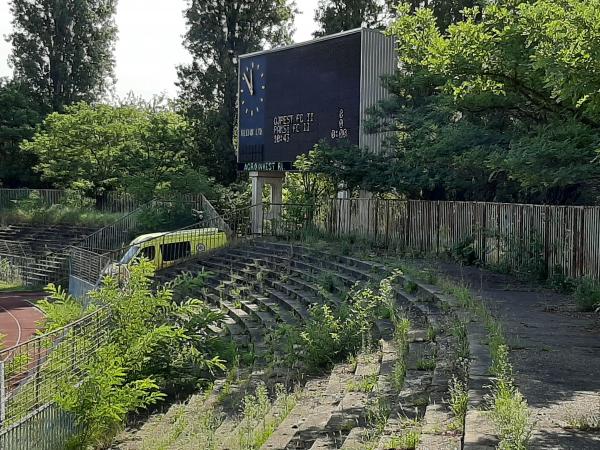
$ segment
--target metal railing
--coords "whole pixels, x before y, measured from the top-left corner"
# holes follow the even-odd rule
[[[127,276],[127,265],[135,257],[145,256],[155,262],[157,270],[169,267],[186,259],[195,257],[230,244],[240,239],[251,236],[250,221],[252,206],[232,212],[224,217],[217,215],[206,218],[192,225],[158,234],[153,237],[149,237],[145,244],[126,245],[113,250],[97,252],[74,246],[70,250],[70,275],[92,286],[96,286],[103,275],[110,274],[122,276]]]
[[[83,379],[86,364],[93,358],[96,352],[107,340],[110,327],[110,311],[106,308],[100,308],[87,316],[67,326],[36,337],[26,342],[0,351],[0,448],[31,449],[34,442],[40,444],[34,448],[47,449],[62,448],[67,440],[77,429],[73,417],[53,405],[65,384],[75,385]],[[170,232],[155,242],[163,256],[161,267],[166,267],[171,264],[249,235],[250,207],[231,214],[225,219],[217,214],[193,225],[176,230],[182,238],[201,246],[195,248],[175,245],[168,250]],[[73,274],[96,283],[109,265],[122,258],[133,247],[129,245],[109,252],[99,253],[80,247],[71,247],[71,270]],[[120,278],[127,271],[116,273]],[[222,230],[223,224],[227,224],[226,230]]]
[[[105,343],[108,333],[110,316],[107,308],[100,308],[92,313],[62,328],[35,337],[28,341],[0,351],[0,436],[6,433],[27,419],[37,411],[52,403],[66,383],[72,384],[78,382],[86,365],[93,357],[97,349]]]

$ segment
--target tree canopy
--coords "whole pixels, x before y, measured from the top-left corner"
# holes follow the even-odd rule
[[[43,108],[32,97],[31,93],[24,84],[17,82],[0,79],[0,187],[17,187],[24,184],[34,187],[39,183],[39,177],[32,171],[36,161],[34,155],[25,153],[20,150],[20,141],[33,137],[36,125],[42,120]]]
[[[385,2],[381,0],[320,0],[315,15],[315,21],[318,27],[317,31],[313,33],[315,37],[319,37],[344,31],[362,27],[379,28],[383,26],[384,15],[387,10]]]
[[[81,101],[95,101],[106,91],[113,73],[114,59],[112,53],[117,31],[114,21],[117,0],[11,0],[14,31],[8,36],[13,48],[10,60],[14,67],[16,79],[25,83],[38,97],[55,111],[60,111],[66,105]]]
[[[189,160],[189,127],[185,119],[173,112],[167,111],[157,112],[132,106],[117,107],[106,105],[91,106],[83,102],[66,108],[64,113],[53,113],[46,118],[40,131],[23,144],[23,149],[36,155],[39,160],[36,169],[40,171],[43,179],[58,187],[81,190],[93,197],[100,197],[104,192],[112,190],[127,190],[145,201],[160,193],[172,189],[188,192],[203,191],[209,184],[203,167],[196,166]]]

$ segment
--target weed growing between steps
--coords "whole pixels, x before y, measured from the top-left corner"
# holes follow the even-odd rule
[[[394,340],[396,345],[397,357],[394,363],[391,375],[392,384],[396,391],[396,392],[400,393],[404,385],[406,373],[406,359],[408,355],[409,348],[408,333],[410,329],[410,322],[408,318],[402,317],[397,313],[393,316],[392,320],[394,324]]]
[[[454,426],[456,429],[463,430],[465,425],[465,421],[468,404],[468,389],[467,382],[460,377],[453,376],[449,383],[449,396],[450,394],[449,402],[450,408],[454,416],[455,420]]]
[[[500,440],[499,449],[523,450],[527,448],[532,429],[532,424],[527,402],[514,384],[514,379],[511,365],[509,359],[509,348],[500,322],[494,318],[483,302],[473,296],[467,286],[459,284],[445,278],[439,278],[438,283],[443,290],[457,299],[463,308],[477,316],[485,325],[488,335],[488,341],[492,362],[490,371],[496,378],[491,389],[489,400],[491,417],[494,421],[497,433]],[[459,412],[461,408],[460,392],[456,392],[455,406]],[[461,326],[457,325],[454,332],[459,336],[466,335],[466,331],[461,330]]]
[[[252,450],[259,449],[268,439],[280,423],[286,418],[297,402],[298,394],[294,393],[288,393],[283,385],[276,385],[274,395],[272,400],[269,398],[267,390],[264,384],[260,384],[256,389],[255,393],[246,395],[243,400],[243,408],[240,421],[237,427],[231,443],[227,448],[234,450]]]
[[[420,441],[420,433],[417,431],[411,431],[406,432],[400,436],[395,436],[391,438],[388,442],[387,446],[391,449],[404,450],[412,450],[416,449]]]
[[[514,384],[512,369],[508,360],[508,349],[501,325],[491,314],[480,300],[474,298],[467,287],[438,276],[434,271],[419,269],[403,264],[397,267],[410,278],[404,288],[414,293],[419,289],[410,279],[418,280],[427,284],[437,284],[447,293],[452,295],[458,300],[462,307],[475,315],[484,323],[487,330],[492,363],[490,370],[498,379],[491,390],[490,397],[491,416],[494,420],[500,440],[500,448],[525,449],[531,433],[532,426],[527,403]],[[468,366],[466,362],[469,355],[469,350],[465,324],[458,322],[452,325],[452,333],[457,343],[455,356],[457,363],[455,369],[460,372],[460,366],[464,366],[463,374],[452,380],[449,385],[450,407],[456,419],[455,427],[459,428],[463,426],[468,401],[466,383]],[[423,362],[419,366],[429,368],[430,364]],[[328,244],[319,243],[318,245],[327,247]],[[437,334],[432,330],[428,335]],[[377,262],[381,262],[380,256]],[[403,373],[399,369],[398,374]],[[394,264],[393,260],[388,262]]]
[[[390,317],[389,284],[394,275],[390,279],[382,281],[378,289],[357,284],[348,293],[345,300],[338,304],[314,304],[310,307],[308,320],[300,325],[281,324],[273,333],[270,340],[272,345],[271,357],[274,362],[299,371],[302,367],[312,372],[319,372],[360,351],[367,351],[372,348],[375,342],[372,333],[375,321],[383,316]]]
[[[498,448],[502,450],[527,450],[531,432],[531,420],[526,400],[514,385],[512,368],[508,360],[508,347],[501,344],[497,350],[495,364],[496,378],[493,383],[490,399],[492,417],[495,423],[500,441]]]

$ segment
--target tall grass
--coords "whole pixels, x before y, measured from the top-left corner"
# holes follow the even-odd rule
[[[89,208],[83,208],[60,205],[53,205],[48,207],[25,208],[17,207],[8,210],[0,211],[0,224],[17,224],[21,223],[54,225],[52,224],[76,225],[94,227],[105,226],[118,220],[124,214],[102,212]]]

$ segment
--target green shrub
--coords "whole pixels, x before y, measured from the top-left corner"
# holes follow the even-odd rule
[[[587,278],[583,278],[578,281],[574,296],[577,307],[580,311],[593,311],[600,307],[600,282]]]
[[[43,201],[38,192],[33,191],[28,197],[14,202],[13,206],[0,212],[0,223],[4,223],[63,224],[97,227],[105,226],[118,220],[123,214],[102,212],[93,208],[93,200],[84,197],[76,191],[67,191],[66,197],[58,204],[49,204]]]
[[[470,266],[471,265],[476,265],[480,263],[480,261],[475,248],[475,240],[473,236],[468,236],[460,241],[448,250],[449,256],[455,261],[461,264]]]
[[[83,303],[70,295],[61,286],[57,286],[51,283],[44,289],[48,297],[37,302],[37,306],[44,312],[45,317],[43,322],[44,332],[49,332],[53,330],[61,328],[81,318],[88,313],[91,313],[95,308],[93,305],[88,308],[84,307]]]
[[[62,408],[73,413],[82,430],[73,445],[77,448],[105,445],[122,426],[128,414],[155,403],[167,395],[182,395],[208,383],[214,372],[225,369],[224,362],[216,351],[222,348],[218,337],[211,331],[223,318],[222,313],[214,311],[201,300],[187,298],[179,303],[174,303],[172,291],[165,288],[152,289],[153,266],[143,259],[138,265],[132,266],[128,283],[122,287],[116,278],[106,278],[101,288],[91,293],[93,305],[103,305],[109,310],[106,343],[94,353],[83,369],[86,375],[79,383],[78,372],[65,382],[57,401]],[[46,304],[51,316],[51,326],[56,326],[67,318],[71,319],[79,313],[72,300],[59,289],[55,289],[56,302]],[[75,344],[77,349],[89,344],[89,337],[81,336]]]
[[[318,304],[311,307],[309,313],[309,319],[299,326],[281,325],[275,330],[271,337],[274,347],[286,349],[284,359],[287,364],[292,367],[298,363],[302,363],[309,369],[318,370],[331,366],[331,364],[359,351],[368,349],[373,343],[372,333],[374,322],[384,309],[388,314],[390,297],[389,282],[382,281],[379,291],[357,285],[348,293],[346,301],[340,305]],[[276,358],[275,351],[271,351]],[[397,275],[392,275],[391,279]]]
[[[468,405],[468,392],[466,382],[462,381],[454,376],[449,382],[448,390],[450,395],[449,404],[452,412],[455,418],[455,424],[458,429],[463,429]]]
[[[547,282],[548,287],[556,291],[567,294],[570,294],[574,292],[577,286],[577,280],[566,276],[561,266],[554,266],[551,271],[549,276]]]
[[[103,448],[110,444],[113,436],[121,429],[126,418],[129,413],[151,405],[162,399],[164,395],[159,392],[159,388],[152,378],[140,378],[131,380],[127,368],[128,364],[118,347],[114,345],[108,345],[98,351],[93,361],[83,368],[87,375],[79,385],[70,380],[62,386],[62,392],[56,400],[62,408],[74,414],[78,425],[81,432],[69,443],[69,448],[76,449],[86,448],[91,444]]]
[[[416,293],[418,290],[418,284],[411,280],[407,280],[404,284],[404,289],[407,293],[412,294]]]
[[[205,287],[207,279],[213,276],[212,272],[206,271],[202,271],[195,274],[187,271],[180,274],[175,278],[164,285],[166,289],[171,289],[173,292],[173,300],[180,301],[195,296]]]
[[[317,280],[317,284],[327,293],[331,293],[335,292],[338,288],[340,284],[339,279],[336,274],[328,271],[323,271],[318,274]]]
[[[18,288],[22,286],[22,281],[19,267],[12,262],[11,259],[0,257],[0,289],[6,290]]]

